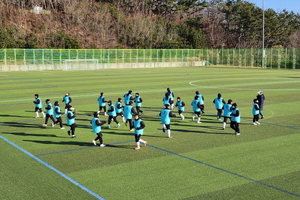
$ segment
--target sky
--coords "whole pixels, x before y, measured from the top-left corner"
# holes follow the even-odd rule
[[[285,9],[290,12],[292,11],[297,14],[297,13],[300,14],[300,0],[244,0],[245,1],[252,3],[253,3],[258,7],[262,8],[263,1],[264,1],[264,8],[266,9],[270,8],[274,10],[276,12],[280,12],[284,9]]]

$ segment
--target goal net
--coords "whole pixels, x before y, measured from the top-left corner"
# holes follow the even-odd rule
[[[68,59],[70,60],[64,60],[62,69],[63,71],[78,70],[98,70],[98,59]]]

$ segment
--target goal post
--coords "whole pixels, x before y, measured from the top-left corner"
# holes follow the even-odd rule
[[[66,59],[68,60],[64,60],[63,63],[62,69],[63,71],[80,70],[99,70],[98,59]]]

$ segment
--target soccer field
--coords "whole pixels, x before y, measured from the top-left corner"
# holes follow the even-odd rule
[[[89,71],[53,71],[31,72],[9,72],[0,74],[0,114],[1,176],[0,181],[1,199],[92,199],[123,200],[157,199],[168,200],[183,199],[187,200],[198,199],[300,199],[300,157],[299,112],[300,70],[284,70],[202,67],[179,68],[120,69]],[[133,132],[118,118],[122,125],[118,129],[113,121],[110,129],[103,128],[103,137],[106,147],[93,146],[92,141],[96,136],[92,131],[90,123],[93,112],[97,111],[99,93],[104,91],[106,99],[115,102],[129,90],[140,93],[143,100],[142,109],[144,113],[142,118],[146,125],[143,139],[149,142],[139,150],[134,150],[135,144]],[[60,108],[64,108],[62,98],[68,91],[73,100],[72,104],[76,109],[77,138],[71,138],[67,133],[68,127],[62,131],[59,126],[51,127],[49,121],[47,127],[43,127],[44,118],[35,118],[33,99],[36,92],[41,97],[44,111],[46,98],[53,103],[60,100]],[[219,92],[226,101],[230,99],[236,102],[241,113],[240,136],[235,135],[228,123],[226,129],[222,131],[222,122],[216,119],[216,110],[212,102]],[[184,113],[185,119],[181,121],[176,108],[172,111],[177,117],[171,119],[171,138],[162,132],[159,114],[163,107],[162,100],[168,86],[174,92],[175,98],[180,97],[187,104]],[[263,112],[265,116],[257,126],[252,125],[252,105],[258,91],[262,91],[267,96]],[[190,105],[194,97],[195,91],[199,91],[205,97],[205,111],[199,124],[192,120],[193,113]],[[100,120],[107,121],[107,117],[101,113]],[[67,122],[63,114],[63,123]]]

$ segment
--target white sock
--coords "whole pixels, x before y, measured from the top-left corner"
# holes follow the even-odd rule
[[[201,117],[198,117],[198,124],[200,121]]]
[[[36,112],[36,116],[38,119],[39,115],[38,112]]]
[[[140,142],[136,142],[137,147],[140,147]]]
[[[162,126],[162,129],[166,129],[166,127],[164,123]]]
[[[144,143],[146,142],[142,139],[141,139],[138,141]]]
[[[42,112],[43,118],[45,118],[45,114],[46,113]]]
[[[184,120],[184,118],[183,114],[180,114],[182,120],[183,118]]]
[[[225,130],[226,123],[227,122],[223,122],[223,127]]]
[[[167,131],[167,136],[170,137],[171,137],[171,130],[169,128]]]

